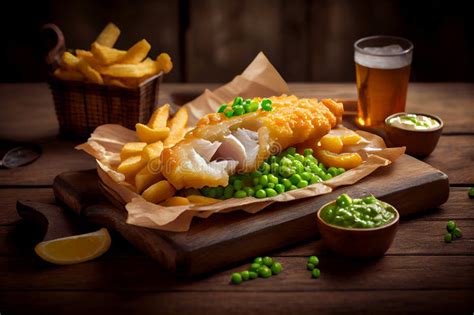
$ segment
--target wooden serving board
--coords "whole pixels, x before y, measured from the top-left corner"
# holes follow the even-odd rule
[[[131,243],[145,253],[158,261],[168,270],[185,275],[193,275],[205,273],[248,258],[266,254],[279,248],[317,237],[316,212],[322,205],[336,198],[339,194],[346,192],[356,198],[371,194],[395,206],[403,217],[439,206],[448,200],[449,186],[447,175],[425,163],[404,154],[392,165],[378,169],[374,173],[352,186],[340,187],[330,194],[284,203],[276,203],[254,215],[240,211],[224,214],[215,214],[207,219],[194,218],[190,231],[182,233],[168,232],[139,227],[125,223],[127,213],[123,206],[111,204],[103,195],[100,189],[98,177],[95,170],[63,173],[57,176],[54,182],[54,191],[57,200],[91,223],[106,227],[116,231]]]

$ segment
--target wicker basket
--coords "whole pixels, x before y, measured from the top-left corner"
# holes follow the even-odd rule
[[[49,75],[48,81],[53,97],[61,135],[77,137],[88,137],[97,126],[110,123],[119,124],[133,130],[137,122],[147,122],[158,101],[159,87],[163,75],[160,73],[144,81],[135,89],[76,81],[64,81]],[[56,46],[49,51],[46,60],[52,72],[58,66],[58,62],[65,49],[64,38],[61,31],[54,25],[46,25],[44,29],[53,32],[57,38]]]

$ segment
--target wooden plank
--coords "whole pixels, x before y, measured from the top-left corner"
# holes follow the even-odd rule
[[[452,135],[450,136],[442,136],[434,152],[428,157],[424,159],[425,162],[439,169],[447,174],[449,178],[450,184],[455,184],[474,185],[474,136],[468,135],[456,136]]]
[[[31,290],[108,290],[132,292],[161,291],[262,291],[313,291],[346,290],[453,290],[474,289],[474,256],[386,256],[380,259],[370,260],[359,260],[327,256],[320,256],[321,278],[316,281],[306,269],[307,257],[275,257],[284,267],[284,272],[268,279],[257,279],[238,286],[230,285],[230,275],[248,268],[250,261],[246,264],[206,276],[187,278],[178,277],[162,269],[152,260],[144,256],[114,257],[106,254],[96,260],[82,264],[63,266],[52,266],[32,257],[0,257],[0,282],[2,291]]]
[[[3,225],[17,223],[21,219],[18,215],[16,208],[16,203],[18,199],[29,199],[45,203],[54,203],[55,201],[52,189],[50,188],[0,188],[0,225]]]
[[[95,160],[83,152],[74,149],[75,146],[81,142],[67,140],[56,138],[48,138],[38,142],[42,149],[42,155],[34,162],[25,166],[13,169],[7,169],[0,171],[0,186],[25,185],[52,185],[54,179],[56,175],[62,172],[73,170],[82,170],[95,168]]]
[[[444,203],[448,199],[449,190],[446,175],[415,159],[405,155],[389,167],[379,169],[356,185],[339,188],[333,193],[317,197],[273,205],[264,211],[251,215],[241,212],[235,212],[222,215],[217,214],[205,220],[195,220],[190,230],[184,233],[176,233],[140,228],[125,223],[126,211],[102,204],[89,206],[90,200],[87,193],[80,191],[81,187],[85,187],[87,191],[97,183],[89,176],[85,177],[83,173],[65,173],[56,178],[54,187],[56,197],[75,211],[85,216],[91,222],[117,231],[138,248],[159,261],[168,269],[187,275],[204,273],[249,257],[254,256],[292,244],[313,238],[317,235],[315,216],[317,209],[343,192],[349,192],[354,198],[372,193],[398,208],[402,216],[423,211]]]
[[[419,314],[428,312],[445,313],[471,313],[473,308],[474,290],[439,290],[417,291],[410,290],[378,291],[361,290],[353,292],[336,291],[328,292],[231,292],[188,292],[184,293],[176,292],[143,292],[137,293],[125,292],[43,291],[29,291],[3,292],[0,296],[0,304],[4,313],[9,314],[63,314],[66,309],[68,314],[73,315],[114,313],[112,314],[128,314],[132,313],[141,314],[204,314],[253,314],[269,312],[273,314],[290,314],[294,313],[305,314],[321,311],[325,313],[369,313],[400,314],[408,311]]]

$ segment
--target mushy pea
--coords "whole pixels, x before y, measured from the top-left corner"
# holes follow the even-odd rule
[[[335,200],[337,201],[323,208],[320,215],[324,221],[330,224],[348,228],[375,228],[390,223],[395,217],[395,209],[391,206],[377,199],[373,196],[369,196],[361,199],[352,199],[346,194],[342,194]]]
[[[390,119],[388,123],[392,126],[403,129],[408,130],[430,130],[436,128],[440,126],[440,124],[437,120],[425,115],[417,114],[402,114],[404,115],[399,115]]]

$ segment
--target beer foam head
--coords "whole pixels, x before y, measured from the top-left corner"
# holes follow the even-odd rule
[[[382,69],[397,69],[402,68],[411,64],[412,58],[412,51],[404,52],[404,49],[399,45],[388,45],[390,46],[376,47],[365,47],[360,49],[356,49],[354,56],[355,62],[361,65],[369,68]]]

